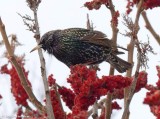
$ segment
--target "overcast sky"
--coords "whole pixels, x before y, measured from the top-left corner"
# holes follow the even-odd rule
[[[103,6],[100,10],[96,11],[97,10],[90,11],[83,7],[83,4],[88,0],[78,0],[80,1],[72,0],[43,0],[39,7],[38,13],[41,35],[50,30],[61,29],[75,27],[81,27],[86,28],[86,14],[89,13],[91,19],[94,24],[95,30],[103,31],[110,39],[112,35],[112,31],[110,27],[110,11]],[[33,90],[38,99],[42,101],[44,96],[43,87],[40,72],[40,68],[38,56],[36,51],[30,54],[29,52],[36,44],[36,43],[33,37],[33,33],[26,30],[27,28],[24,24],[21,18],[17,13],[19,13],[23,15],[27,14],[33,16],[32,12],[27,6],[25,0],[0,0],[0,15],[6,27],[7,34],[17,34],[18,40],[24,45],[16,49],[16,54],[21,55],[25,53],[26,55],[26,64],[25,66],[28,71],[29,69],[29,79],[32,83]],[[148,31],[144,27],[143,19],[140,19],[140,26],[143,27],[138,34],[141,41],[147,41],[149,35],[149,40],[155,51],[158,55],[149,54],[149,58],[150,60],[148,64],[150,68],[146,70],[148,73],[148,83],[154,84],[158,79],[156,70],[155,66],[159,64],[160,58],[159,60],[160,54],[160,49],[158,45]],[[3,97],[0,107],[0,118],[2,114],[4,116],[12,116],[16,107],[14,100],[10,91],[10,81],[8,76],[4,75],[0,75],[0,93]],[[57,60],[52,56],[48,56],[48,54],[44,53],[46,60],[47,73],[48,75],[52,73],[57,80],[58,84],[62,85],[69,86],[66,81],[69,74],[69,69],[62,63]],[[142,89],[141,93],[135,94],[130,107],[131,111],[130,119],[153,119],[156,118],[152,115],[148,106],[142,104],[144,98],[147,90]],[[156,9],[147,11],[149,18],[155,29],[159,34],[160,30],[160,25],[158,25],[160,18],[157,13],[160,13],[160,10]],[[125,14],[126,7],[125,9],[126,4],[125,0],[113,0],[116,1],[115,6],[116,9],[121,10],[120,12],[121,16],[124,12]],[[108,75],[109,63],[104,63],[100,66],[102,71],[98,72],[99,76]],[[128,44],[129,40],[120,34],[118,36],[118,44],[125,47]],[[119,19],[121,20],[118,27],[120,32],[124,33],[126,29],[122,23],[121,17]],[[114,111],[113,114],[114,114],[113,118],[116,119],[120,118],[122,114],[122,111]],[[0,57],[0,66],[3,65],[6,61],[5,59]],[[2,49],[4,52],[4,47],[0,47],[0,56],[2,56]],[[130,15],[135,17],[135,11]],[[119,105],[123,106],[123,101],[121,101]],[[126,59],[127,55],[120,56]],[[136,53],[134,59],[136,64]],[[117,71],[116,74],[120,74]],[[2,39],[0,35],[0,40]]]

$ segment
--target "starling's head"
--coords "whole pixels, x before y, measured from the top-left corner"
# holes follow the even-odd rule
[[[45,50],[49,50],[51,47],[52,49],[56,41],[56,39],[55,35],[58,30],[54,31],[50,31],[46,33],[42,36],[39,44],[29,52],[32,52],[39,49],[39,48],[43,48]]]

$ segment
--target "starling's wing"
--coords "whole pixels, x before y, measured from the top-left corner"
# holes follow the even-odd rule
[[[89,34],[90,30],[82,28],[70,28],[68,29],[64,29],[63,32],[61,32],[64,36],[68,36],[70,38],[69,41],[75,41],[79,40],[85,36],[87,36]]]
[[[113,49],[117,46],[114,46],[112,42],[112,41],[105,37],[107,36],[103,33],[99,31],[90,31],[88,35],[87,35],[80,39],[83,40],[81,41],[92,43],[98,45],[99,45]],[[119,54],[124,54],[124,52],[121,52],[117,50],[115,50],[112,52],[118,55]]]
[[[101,45],[101,46],[113,49],[113,47],[115,47],[112,42],[112,41],[105,37],[107,36],[103,33],[99,31],[97,31],[81,28],[71,28],[63,30],[63,35],[67,36],[71,39],[68,40],[78,41],[76,40],[90,43],[97,45]],[[121,52],[117,50],[113,51],[113,52],[118,55],[119,54],[124,54],[124,52]]]
[[[89,33],[80,39],[86,42],[92,43],[98,45],[107,46],[108,47],[112,47],[113,46],[112,43],[113,45],[112,41],[107,38],[106,39],[106,35],[99,31],[91,31],[91,30],[88,32]]]
[[[63,30],[63,34],[67,35],[68,37],[72,37],[73,40],[82,40],[83,42],[87,42],[92,43],[98,45],[103,45],[109,47],[113,46],[112,45],[112,44],[111,40],[107,39],[105,34],[99,31],[95,31],[87,29],[81,28],[71,28]]]

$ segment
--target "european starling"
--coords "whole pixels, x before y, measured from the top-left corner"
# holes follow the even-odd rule
[[[65,64],[69,67],[73,65],[80,64],[90,65],[94,64],[98,64],[104,61],[106,61],[110,63],[118,72],[122,73],[132,67],[133,66],[129,63],[116,56],[117,55],[123,53],[116,50],[116,51],[113,50],[113,46],[111,40],[107,39],[105,34],[99,31],[85,29],[83,28],[71,28],[67,29],[61,30],[56,30],[50,31],[44,34],[42,37],[40,42],[31,52],[37,49],[41,48],[49,53],[49,54],[53,55],[59,60]]]

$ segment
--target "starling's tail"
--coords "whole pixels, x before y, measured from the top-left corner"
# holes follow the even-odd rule
[[[126,61],[125,61],[117,56],[113,54],[112,54],[110,59],[108,60],[107,60],[117,71],[121,73],[126,72],[126,70],[127,70],[132,67],[132,64]]]

